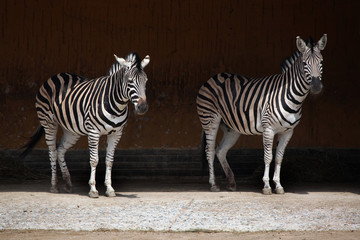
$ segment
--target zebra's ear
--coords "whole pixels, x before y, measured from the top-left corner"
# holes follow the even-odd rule
[[[126,61],[124,58],[121,58],[117,57],[114,53],[114,56],[117,62],[122,66],[130,67],[131,65],[131,63]]]
[[[145,57],[142,61],[141,63],[141,67],[144,68],[147,66],[150,61],[150,56],[148,55],[146,56]]]
[[[316,47],[321,51],[324,49],[327,43],[327,34],[324,34],[318,42],[317,41]]]
[[[304,53],[308,47],[307,47],[305,42],[298,36],[296,38],[296,43],[298,50],[302,53]]]

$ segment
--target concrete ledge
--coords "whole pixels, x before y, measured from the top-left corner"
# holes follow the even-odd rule
[[[197,149],[147,149],[125,150],[118,149],[115,154],[115,160],[113,168],[113,179],[140,178],[163,178],[172,177],[176,178],[187,177],[202,177],[207,175],[207,169],[203,169],[201,158],[201,152]],[[282,168],[282,179],[286,179],[286,181],[310,181],[314,182],[329,181],[356,181],[360,180],[360,149],[287,149],[285,155]],[[5,178],[9,170],[14,170],[23,168],[38,173],[50,176],[50,166],[48,158],[48,153],[46,149],[35,149],[27,157],[21,160],[17,158],[20,152],[17,150],[0,150],[1,172],[1,178]],[[233,170],[236,177],[241,179],[250,180],[255,179],[260,181],[263,173],[263,149],[238,149],[229,151],[228,156],[229,163]],[[89,161],[89,154],[88,150],[69,150],[66,156],[68,167],[72,176],[75,177],[84,175],[88,176],[90,172]],[[105,151],[100,151],[100,159],[97,171],[100,179],[103,178],[105,167]],[[216,173],[219,177],[223,175],[219,162],[215,160]]]

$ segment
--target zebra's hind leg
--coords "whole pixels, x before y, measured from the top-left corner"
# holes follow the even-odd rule
[[[223,124],[221,124],[220,127],[222,130],[224,134],[222,139],[219,145],[216,150],[216,154],[220,162],[225,173],[226,177],[228,181],[227,190],[232,191],[236,191],[236,183],[234,177],[234,175],[230,167],[226,158],[227,153],[230,148],[235,144],[238,139],[240,135],[241,134],[227,127]]]
[[[209,183],[211,187],[210,190],[214,192],[216,192],[221,191],[219,187],[216,183],[216,179],[214,171],[215,146],[216,138],[221,118],[215,118],[209,123],[212,124],[205,129],[204,129],[206,141],[206,145],[205,150],[209,168]]]
[[[81,136],[72,133],[64,129],[63,130],[63,135],[59,145],[57,149],[58,155],[58,160],[59,164],[62,174],[63,180],[64,180],[66,184],[65,188],[64,188],[66,192],[71,192],[72,188],[71,177],[67,167],[65,159],[65,155],[66,151],[76,143],[80,137]]]
[[[121,137],[122,133],[122,128],[121,130],[111,135],[108,135],[107,140],[107,145],[106,164],[105,184],[105,185],[107,189],[105,195],[108,197],[114,197],[116,196],[115,191],[112,186],[111,175],[112,168],[113,164],[114,156],[115,149]]]
[[[42,122],[43,127],[44,125],[45,136],[45,140],[49,150],[49,156],[51,168],[51,185],[50,192],[54,193],[58,193],[59,192],[57,175],[57,156],[56,141],[57,127],[58,127],[56,123],[52,123],[46,122],[46,124]]]
[[[272,194],[272,190],[270,186],[269,179],[269,174],[270,166],[272,159],[272,155],[273,139],[275,134],[273,130],[269,128],[268,128],[264,130],[263,135],[264,155],[264,160],[265,166],[263,179],[264,185],[263,191],[262,189],[263,194],[268,195]]]
[[[90,189],[89,193],[89,197],[94,198],[98,198],[99,196],[98,192],[96,188],[96,182],[95,178],[96,172],[96,168],[98,164],[99,159],[98,152],[98,147],[100,136],[98,133],[92,133],[90,132],[88,136],[89,149],[90,153],[90,160],[91,174],[89,182]]]
[[[292,129],[280,134],[279,132],[278,137],[278,145],[276,150],[275,163],[275,168],[274,172],[273,181],[276,184],[275,191],[278,194],[284,194],[284,190],[280,182],[280,175],[281,165],[286,146],[291,138],[293,133]]]

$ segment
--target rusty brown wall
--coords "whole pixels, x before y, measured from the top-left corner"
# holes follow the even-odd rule
[[[290,143],[291,147],[313,147],[360,148],[359,86],[360,20],[358,12],[360,8],[359,1],[314,1],[286,0],[264,1],[169,0],[97,1],[82,0],[72,1],[28,1],[2,0],[0,4],[0,38],[0,62],[0,117],[1,123],[0,148],[17,148],[24,144],[34,131],[38,124],[34,107],[34,97],[41,84],[49,77],[59,72],[72,72],[91,77],[104,75],[114,60],[112,55],[124,56],[131,51],[137,51],[142,58],[148,53],[151,57],[151,63],[146,69],[149,79],[147,90],[150,110],[144,118],[131,115],[119,148],[195,148],[199,145],[201,129],[196,112],[195,98],[198,89],[210,76],[221,71],[229,71],[252,76],[262,76],[280,72],[280,63],[295,50],[295,39],[298,34],[305,39],[311,34],[317,41],[324,33],[328,33],[328,44],[324,52],[324,80],[325,90],[321,96],[308,98],[305,104],[303,117]],[[243,147],[258,148],[262,146],[260,137],[242,137],[238,145]],[[87,148],[85,139],[78,144],[76,148]],[[43,141],[38,147],[46,147]]]

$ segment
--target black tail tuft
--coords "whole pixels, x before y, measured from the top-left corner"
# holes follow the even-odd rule
[[[204,173],[206,169],[207,171],[208,166],[208,162],[207,160],[205,148],[206,148],[206,135],[204,131],[202,132],[201,147],[201,153],[202,169]]]
[[[44,127],[42,126],[40,126],[35,133],[31,138],[28,144],[24,146],[25,149],[20,155],[21,160],[23,158],[29,153],[31,152],[34,147],[41,138],[44,133]]]

